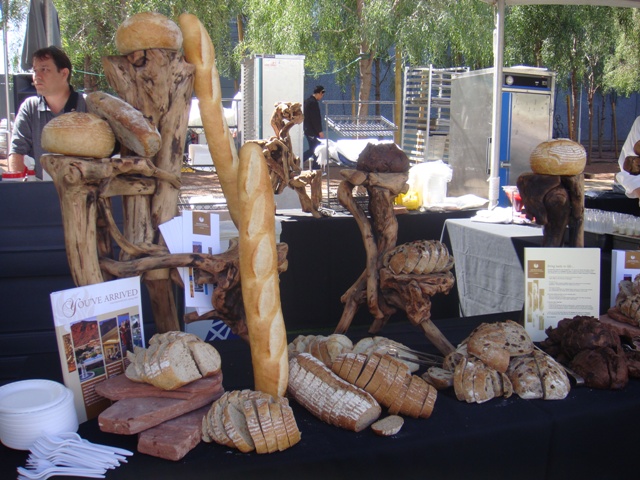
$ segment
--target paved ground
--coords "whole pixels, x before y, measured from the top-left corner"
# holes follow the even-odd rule
[[[219,201],[223,201],[224,197],[216,173],[204,170],[194,171],[190,169],[185,169],[182,174],[182,194],[184,197],[201,196],[212,196]],[[585,187],[587,190],[594,189],[607,190],[611,189],[615,174],[619,169],[617,161],[612,152],[610,153],[605,152],[601,157],[593,160],[585,169]],[[341,179],[339,173],[340,167],[337,166],[330,169],[330,175],[331,179],[330,188],[332,191],[336,189]],[[0,159],[0,168],[6,170],[7,163],[6,159]]]

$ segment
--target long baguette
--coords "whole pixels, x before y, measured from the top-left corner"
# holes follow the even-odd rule
[[[279,278],[277,268],[278,263],[275,236],[275,203],[266,162],[261,148],[256,143],[247,143],[240,149],[239,161],[238,189],[240,210],[239,235],[239,257],[241,285],[253,365],[255,389],[276,396],[285,396],[288,380],[288,350],[285,326],[280,303]]]
[[[223,108],[220,81],[215,59],[215,49],[208,33],[198,18],[192,14],[184,13],[179,16],[178,21],[183,37],[183,47],[186,61],[196,66],[194,88],[195,94],[199,101],[200,112],[206,138],[211,156],[214,163],[227,204],[231,218],[237,227],[239,223],[238,174],[239,160],[234,141],[226,122]]]

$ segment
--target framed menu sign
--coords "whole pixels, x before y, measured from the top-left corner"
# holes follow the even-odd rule
[[[543,341],[546,337],[545,329],[556,326],[560,320],[578,315],[599,317],[600,283],[600,248],[525,248],[525,313],[524,320],[526,329],[533,341]]]

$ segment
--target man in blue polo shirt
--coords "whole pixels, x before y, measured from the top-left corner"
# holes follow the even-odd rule
[[[32,73],[33,83],[38,95],[25,99],[20,108],[16,117],[13,130],[8,166],[10,172],[23,172],[25,168],[24,163],[25,154],[35,158],[36,177],[42,178],[43,171],[40,161],[40,157],[44,152],[41,146],[41,138],[42,130],[47,123],[56,116],[73,111],[86,112],[86,105],[83,96],[74,91],[70,83],[72,68],[71,62],[65,52],[53,45],[34,52]]]

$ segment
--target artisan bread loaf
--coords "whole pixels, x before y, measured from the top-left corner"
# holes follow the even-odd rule
[[[497,397],[503,396],[507,398],[512,394],[513,388],[509,379],[506,374],[499,372],[483,363],[480,359],[470,356],[463,356],[457,360],[452,376],[454,391],[457,399],[469,403],[483,403]]]
[[[241,149],[238,181],[240,206],[239,241],[239,260],[242,294],[248,330],[254,376],[255,389],[276,396],[283,396],[287,388],[289,370],[286,332],[281,307],[275,232],[275,203],[267,165],[260,146],[254,143],[248,143]]]
[[[161,137],[157,129],[150,121],[145,118],[141,112],[121,99],[103,92],[92,92],[87,95],[85,99],[89,112],[94,114],[106,120],[117,138],[122,145],[142,157],[153,157],[159,151],[161,144]]]
[[[94,114],[81,112],[68,112],[54,118],[44,126],[41,140],[42,148],[47,152],[79,157],[102,158],[107,158],[113,153],[115,146],[115,135],[107,122]]]
[[[352,351],[356,353],[364,353],[370,356],[373,352],[382,354],[389,353],[393,350],[402,352],[402,358],[398,359],[406,364],[412,373],[416,372],[419,368],[418,360],[417,356],[408,351],[408,348],[404,345],[400,343],[383,336],[376,336],[372,337],[366,337],[357,342],[353,347]]]
[[[195,15],[184,13],[179,16],[178,21],[184,38],[183,43],[185,59],[196,67],[195,72],[194,92],[199,101],[201,119],[210,153],[214,163],[232,220],[238,227],[240,214],[238,191],[238,181],[239,159],[234,140],[227,125],[223,107],[220,81],[215,59],[215,50],[208,33],[203,25]]]
[[[115,37],[115,47],[122,56],[137,51],[151,49],[158,49],[179,50],[182,46],[182,33],[177,24],[160,13],[154,12],[141,12],[128,18],[118,27]]]
[[[380,405],[371,395],[340,378],[330,370],[319,360],[307,353],[302,353],[290,359],[291,371],[289,381],[288,392],[294,399],[308,410],[315,416],[325,422],[339,427],[358,432],[366,428],[379,418],[381,411]]]
[[[488,366],[502,373],[506,372],[509,365],[510,358],[514,356],[529,354],[533,351],[533,343],[523,327],[515,322],[508,320],[504,322],[484,323],[480,325],[471,333],[466,342],[468,354],[472,355],[480,359]]]
[[[341,378],[369,393],[380,405],[389,408],[389,413],[395,414],[399,413],[417,418],[428,418],[431,414],[437,393],[435,388],[416,375],[412,375],[407,365],[391,355],[375,352],[369,357],[362,353],[349,352],[338,356],[335,361],[333,371]],[[334,367],[340,364],[340,368]]]
[[[532,354],[514,357],[511,361],[507,374],[513,385],[513,391],[523,399],[537,399],[554,400],[566,398],[570,390],[570,383],[565,371],[558,362],[545,353],[535,350]]]
[[[127,352],[130,362],[124,374],[133,381],[148,383],[164,390],[173,390],[201,378],[214,375],[221,371],[221,357],[215,348],[194,335],[181,332],[168,332],[163,334],[156,334],[150,339],[148,348],[135,348],[133,353]]]
[[[260,454],[286,450],[300,441],[301,435],[291,409],[286,398],[272,396],[263,392],[248,390],[235,390],[224,394],[212,404],[202,423],[202,439],[206,442],[214,442],[237,449],[245,453],[255,451]]]
[[[552,175],[577,175],[583,173],[586,163],[586,152],[583,146],[580,144],[568,139],[554,139],[540,144],[533,150],[530,156],[530,165],[533,172],[537,174]]]

